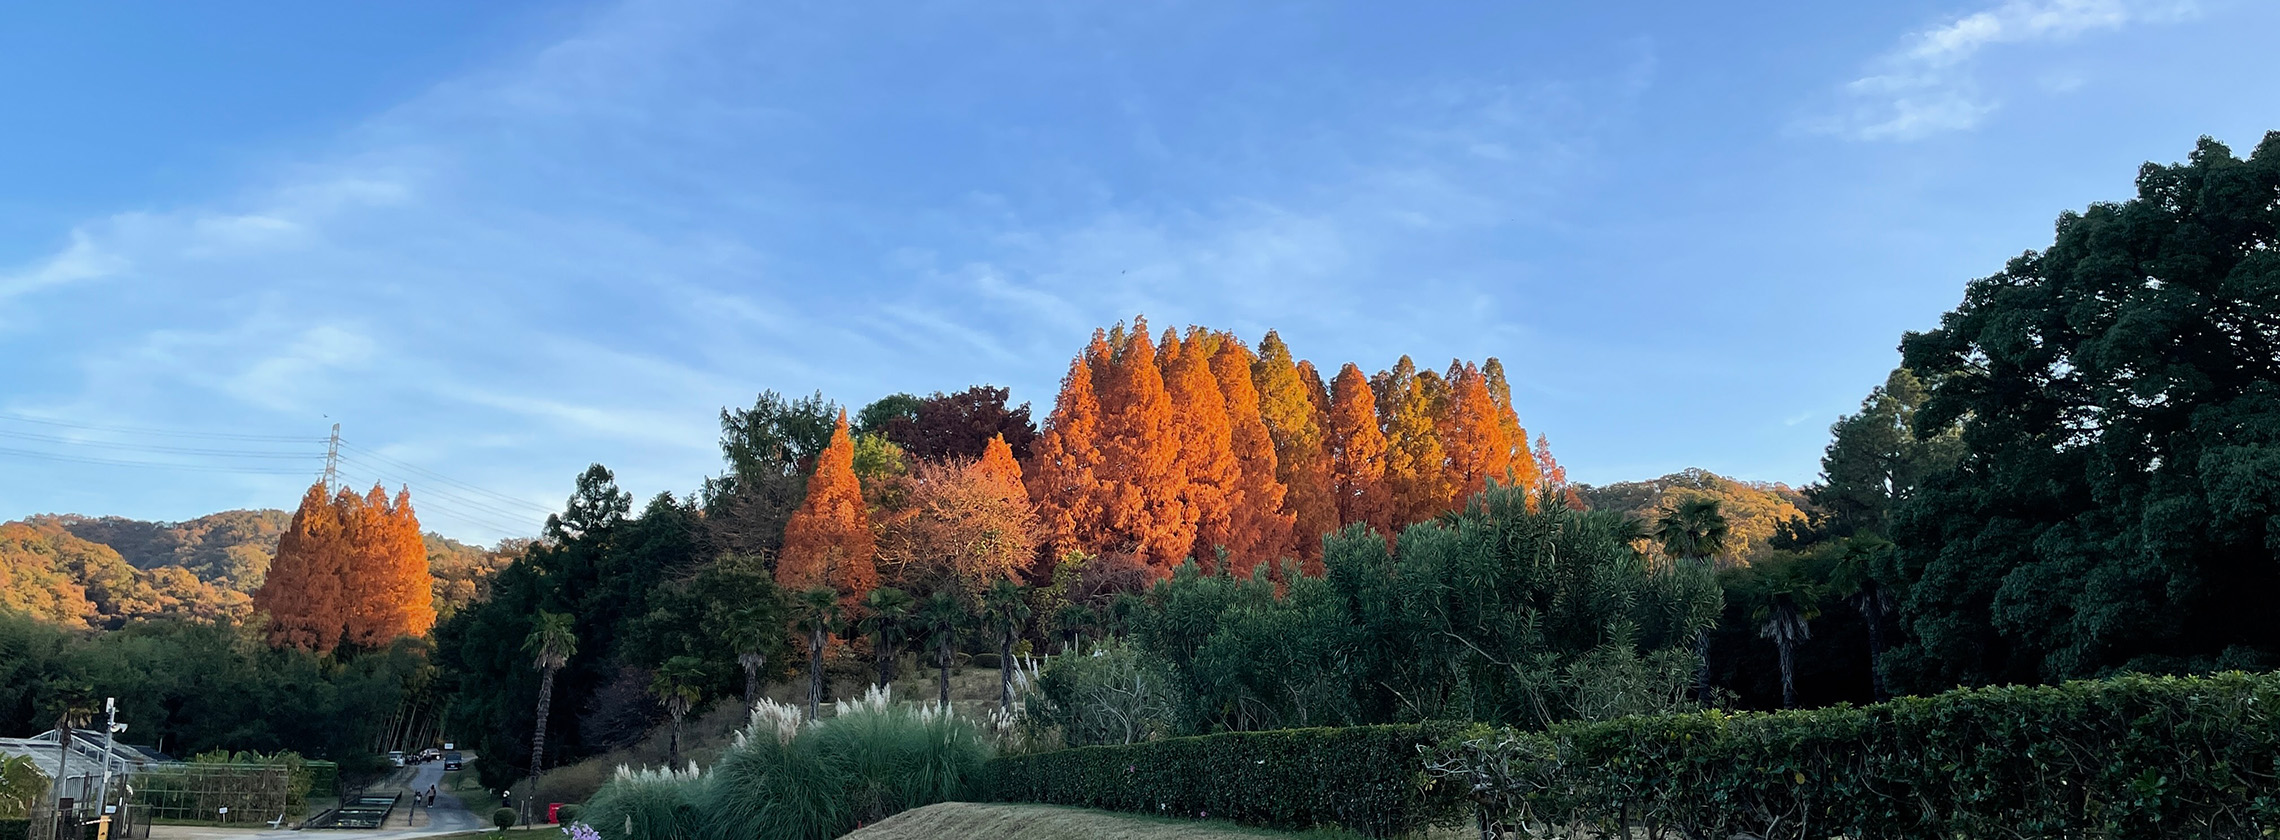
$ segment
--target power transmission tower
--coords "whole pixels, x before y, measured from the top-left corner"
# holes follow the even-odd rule
[[[323,479],[326,489],[329,493],[335,486],[337,478],[337,462],[340,439],[340,424],[336,423],[332,425],[328,444]]]

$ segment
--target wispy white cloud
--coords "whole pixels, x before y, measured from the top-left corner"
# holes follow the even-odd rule
[[[1870,141],[1908,141],[1942,133],[1972,129],[2001,106],[2001,97],[1977,71],[1981,55],[2000,46],[2063,41],[2091,33],[2114,31],[2133,25],[2171,21],[2192,15],[2195,9],[2188,0],[2008,0],[1998,5],[1959,17],[1907,36],[1898,46],[1872,63],[1867,74],[1843,84],[1835,111],[1806,121],[1806,129]]]

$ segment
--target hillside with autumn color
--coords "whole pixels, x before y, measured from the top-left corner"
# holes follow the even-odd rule
[[[253,614],[251,597],[266,579],[282,533],[291,521],[291,512],[266,509],[226,511],[175,523],[70,514],[42,515],[0,525],[0,605],[39,619],[74,627],[117,628],[133,620],[180,618],[203,621],[245,621]],[[506,563],[506,552],[468,545],[431,532],[421,535],[436,609],[448,613],[478,598],[482,581]]]

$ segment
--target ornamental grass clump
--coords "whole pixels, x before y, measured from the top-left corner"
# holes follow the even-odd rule
[[[860,700],[835,704],[833,716],[803,723],[800,708],[765,700],[757,704],[746,727],[716,765],[702,774],[625,770],[591,802],[584,818],[607,840],[687,838],[694,840],[826,840],[907,809],[967,796],[993,749],[979,726],[935,705],[895,705],[886,691],[875,688]]]

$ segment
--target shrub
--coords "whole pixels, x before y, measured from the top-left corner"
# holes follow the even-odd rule
[[[696,801],[705,780],[701,773],[665,769],[636,771],[622,766],[583,809],[581,821],[592,826],[605,837],[623,839],[629,837],[651,840],[689,840],[700,837]]]
[[[836,714],[817,722],[803,722],[798,708],[765,701],[756,706],[743,733],[712,769],[704,774],[621,770],[594,796],[580,817],[606,840],[678,840],[686,838],[825,840],[907,809],[969,795],[989,756],[990,746],[976,725],[932,706],[895,706],[884,691],[874,690],[861,701],[837,704]]]
[[[492,812],[492,822],[500,829],[510,828],[517,823],[517,815],[513,808],[500,807]]]
[[[1087,654],[1051,656],[1036,683],[1036,692],[1025,702],[1026,722],[1045,730],[1056,730],[1067,747],[1136,743],[1160,737],[1171,729],[1179,704],[1173,673],[1161,663],[1146,657],[1132,646],[1110,638]]]
[[[0,840],[29,840],[30,822],[26,819],[0,819]]]
[[[1472,791],[1484,818],[1543,836],[1608,836],[1627,827],[1699,837],[2137,837],[2142,836],[2265,837],[2280,829],[2280,674],[2227,674],[2198,678],[2132,676],[2057,686],[1970,689],[1870,706],[1769,713],[1669,715],[1560,726],[1543,733],[1477,730],[1444,743],[1431,760],[1432,772]]]
[[[559,822],[566,825],[572,823],[577,822],[582,811],[582,806],[575,804],[565,804],[560,807],[557,814]]]
[[[793,840],[825,840],[907,809],[967,796],[989,756],[989,746],[976,726],[934,706],[895,706],[884,692],[875,689],[860,701],[839,704],[835,716],[800,726],[796,710],[769,703],[758,708],[742,740],[727,751],[708,780],[703,796],[708,836],[722,838],[766,837]]]
[[[1448,786],[1430,790],[1419,751],[1457,733],[1454,723],[1234,732],[1115,746],[1092,746],[1031,755],[1001,757],[991,762],[992,797],[999,801],[1034,802],[1193,818],[1225,819],[1270,828],[1297,830],[1334,825],[1379,838],[1403,833],[1455,817],[1461,793]]]

